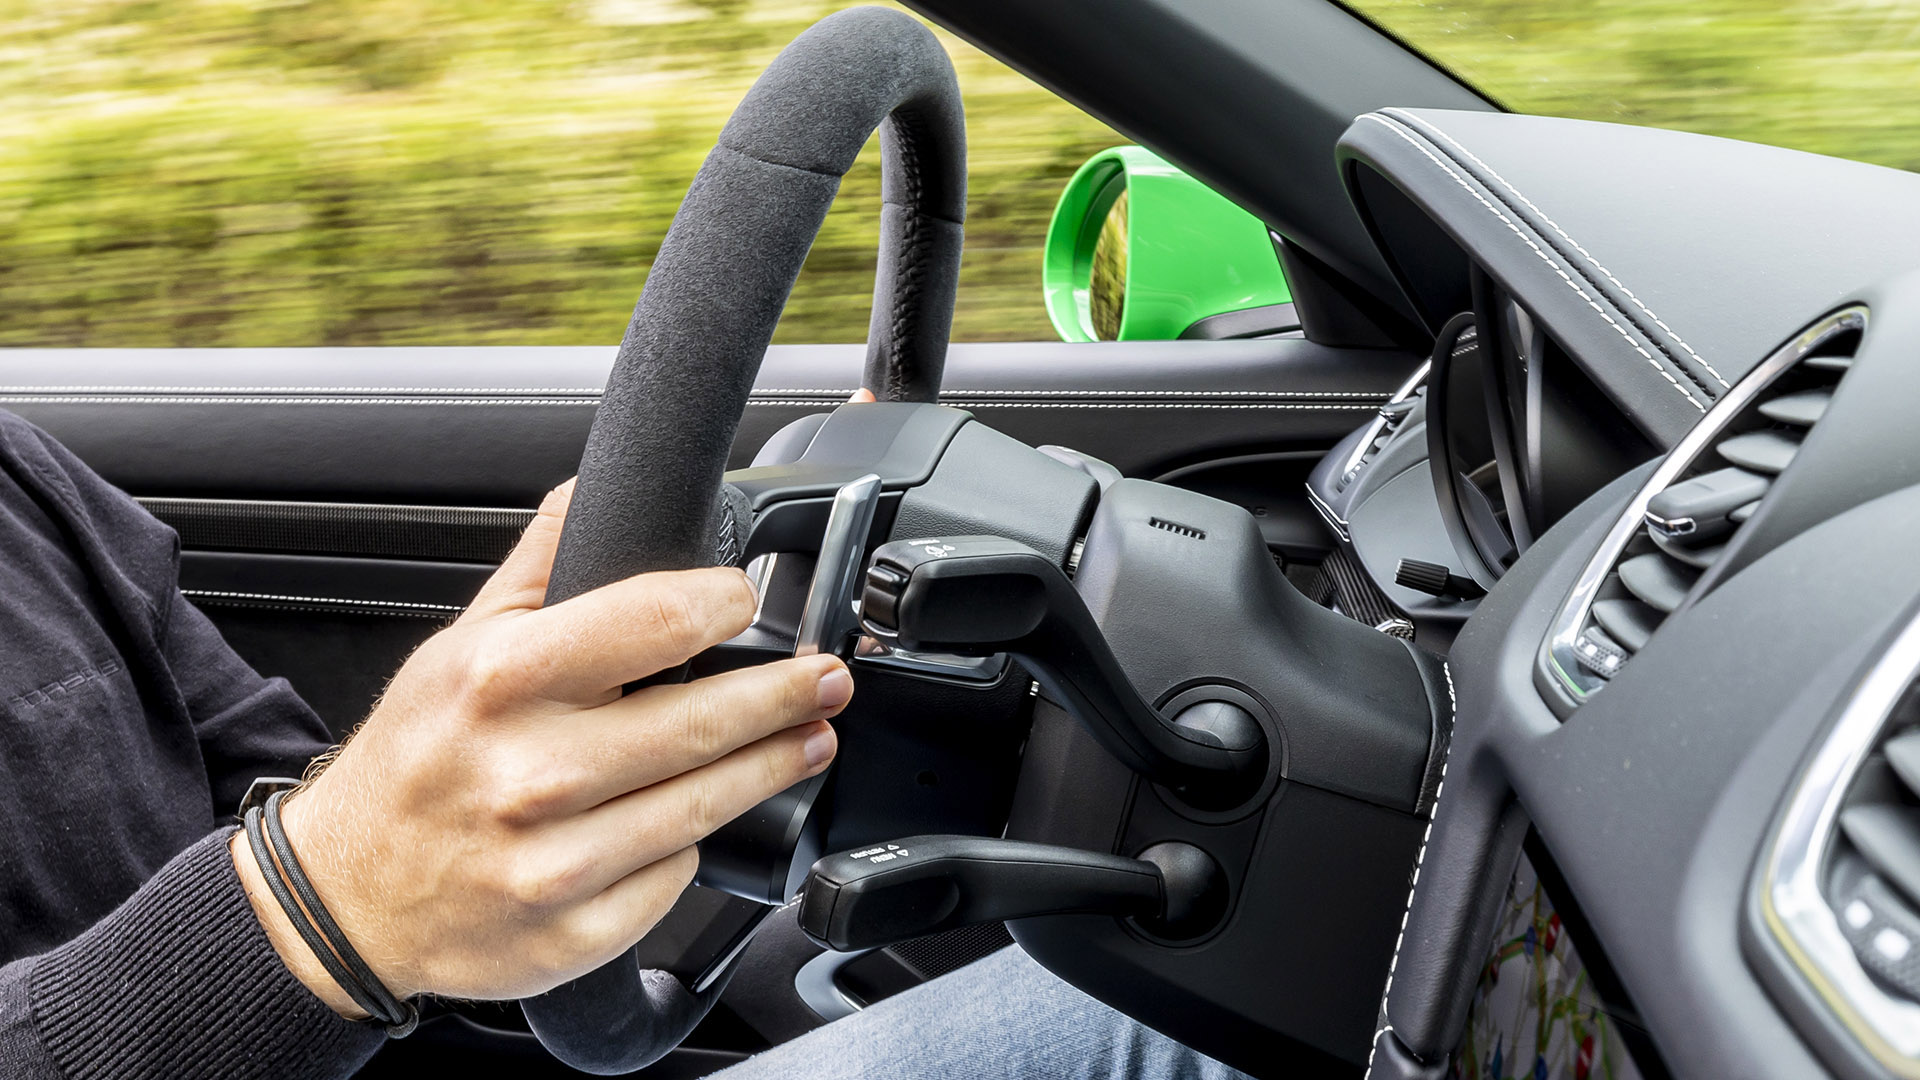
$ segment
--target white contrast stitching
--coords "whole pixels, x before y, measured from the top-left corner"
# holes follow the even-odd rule
[[[274,611],[296,613],[309,615],[326,610],[323,605],[313,604],[304,605],[232,601],[208,598],[207,603],[211,605],[228,605],[250,611]],[[333,612],[337,614],[346,614],[423,619],[444,623],[449,612],[401,610],[381,608],[363,611],[359,609],[347,609]]]
[[[191,387],[98,385],[94,386],[0,386],[0,394],[25,395],[120,395],[137,394],[166,396],[291,395],[320,396],[376,395],[382,397],[421,395],[443,395],[449,398],[481,395],[601,397],[600,389],[559,388],[305,387]],[[1269,398],[1284,399],[1383,398],[1389,395],[1378,391],[1326,391],[1066,389],[987,389],[949,388],[942,392],[947,397],[992,396],[1076,397]],[[756,388],[752,393],[757,397],[812,396],[843,398],[855,393],[852,389]]]
[[[1636,306],[1667,334],[1691,357],[1703,367],[1725,388],[1729,386],[1728,382],[1675,331],[1662,320],[1609,270],[1601,264],[1581,245],[1570,237],[1558,224],[1497,171],[1430,121],[1410,115],[1399,109],[1388,109],[1391,115],[1421,124],[1459,150],[1494,178],[1538,216],[1589,263],[1633,301]]]
[[[182,594],[192,598],[318,605],[343,605],[359,607],[390,608],[448,613],[458,613],[466,610],[462,606],[430,603],[300,596],[229,591],[182,589]]]
[[[1370,1049],[1366,1069],[1363,1080],[1371,1080],[1375,1057],[1382,1036],[1394,1031],[1393,1025],[1389,1022],[1381,1025],[1376,1031]]]
[[[1449,729],[1446,749],[1443,753],[1440,775],[1435,791],[1432,809],[1420,843],[1407,899],[1395,944],[1387,978],[1381,997],[1381,1008],[1384,1013],[1394,980],[1413,901],[1415,896],[1445,783],[1453,745],[1453,729],[1457,721],[1457,698],[1450,672],[1450,663],[1443,660],[1443,670],[1449,695]],[[1381,1034],[1392,1030],[1391,1023],[1384,1023],[1376,1031],[1370,1051],[1364,1080],[1370,1080]]]
[[[1374,120],[1410,144],[1445,172],[1504,224],[1553,270],[1556,275],[1598,314],[1638,353],[1644,358],[1695,408],[1704,413],[1706,408],[1655,356],[1642,347],[1537,244],[1523,233],[1513,222],[1449,166],[1389,119],[1370,112],[1361,118]]]

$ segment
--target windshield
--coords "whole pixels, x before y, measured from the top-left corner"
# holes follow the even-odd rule
[[[1522,112],[1669,127],[1778,145],[1909,169],[1920,169],[1920,5],[1910,0],[1495,0],[1444,3],[1427,0],[1349,0],[1349,6],[1424,53],[1505,107]]]

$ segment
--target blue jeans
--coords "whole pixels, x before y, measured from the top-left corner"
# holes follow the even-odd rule
[[[1145,1027],[1058,979],[1014,946],[781,1045],[715,1075],[714,1080],[1243,1080],[1244,1075]]]

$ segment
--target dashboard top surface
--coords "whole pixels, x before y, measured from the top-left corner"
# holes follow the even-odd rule
[[[1555,354],[1591,384],[1574,412],[1603,427],[1621,419],[1644,440],[1642,454],[1609,470],[1617,479],[1541,522],[1457,633],[1448,664],[1459,702],[1443,789],[1385,1011],[1395,1037],[1417,1057],[1442,1058],[1463,1025],[1474,977],[1486,954],[1487,914],[1530,830],[1552,860],[1665,1069],[1677,1075],[1888,1075],[1795,973],[1755,912],[1756,868],[1804,762],[1920,594],[1920,567],[1909,542],[1920,511],[1920,451],[1908,413],[1920,390],[1920,275],[1902,274],[1920,237],[1920,177],[1845,161],[1671,132],[1518,116],[1389,110],[1358,119],[1341,146],[1350,189],[1404,288],[1436,328],[1463,310],[1487,314],[1508,300],[1539,326]],[[1743,409],[1742,379],[1808,326],[1850,304],[1868,313],[1846,373],[1812,429],[1705,573],[1603,690],[1573,709],[1555,700],[1538,675],[1543,640],[1577,580],[1630,508],[1662,459],[1707,417]],[[1338,508],[1370,573],[1390,580],[1394,522],[1418,519],[1427,533],[1450,496],[1423,479],[1449,436],[1428,401],[1371,459],[1391,475],[1366,477]],[[1483,341],[1507,375],[1527,360]],[[1454,536],[1455,566],[1475,558]]]

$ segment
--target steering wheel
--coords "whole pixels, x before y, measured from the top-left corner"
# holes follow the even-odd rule
[[[639,573],[738,563],[744,554],[752,508],[747,498],[722,482],[726,461],[759,366],[798,272],[845,175],[874,129],[881,133],[883,175],[880,244],[864,381],[881,402],[933,402],[939,390],[961,256],[966,194],[965,134],[961,100],[952,64],[933,34],[911,17],[879,8],[856,8],[833,15],[806,31],[781,53],[739,104],[695,178],[660,248],[626,332],[588,440],[546,598],[552,604]],[[529,1024],[547,1047],[571,1066],[598,1073],[627,1072],[650,1064],[684,1039],[724,987],[724,977],[693,988],[684,975],[649,969],[632,953],[523,1005]]]

